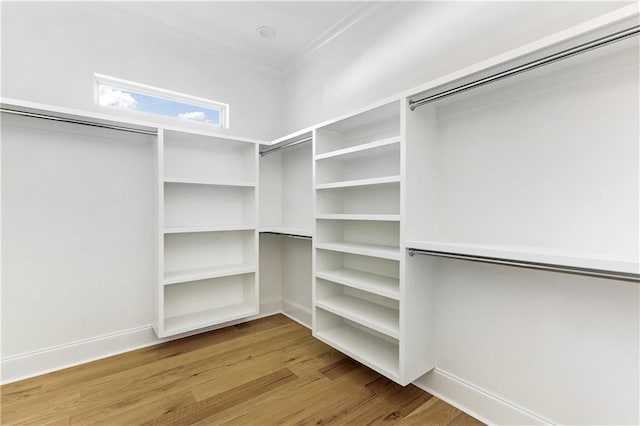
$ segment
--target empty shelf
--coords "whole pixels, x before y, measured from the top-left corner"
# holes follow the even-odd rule
[[[344,353],[386,376],[399,382],[399,349],[397,345],[372,335],[355,327],[345,324],[339,326],[320,331],[316,331],[315,336]]]
[[[391,337],[398,339],[399,335],[399,310],[391,308],[348,295],[345,294],[316,301],[316,306],[330,312],[360,324]]]
[[[241,303],[233,305],[171,317],[165,318],[165,330],[164,335],[167,336],[202,328],[254,315],[258,313],[254,306],[246,303]]]
[[[396,175],[394,176],[378,177],[374,178],[362,179],[336,182],[316,184],[315,189],[321,189],[342,188],[349,187],[364,186],[375,185],[389,183],[400,182],[400,176]]]
[[[204,268],[167,272],[164,275],[164,284],[167,285],[185,282],[194,281],[227,276],[238,275],[250,273],[254,273],[256,269],[255,265],[249,264],[230,264]]]
[[[376,257],[394,260],[400,260],[400,252],[399,247],[365,243],[343,242],[324,242],[316,244],[316,248],[354,254]]]
[[[240,187],[255,187],[255,183],[247,182],[231,182],[219,181],[203,180],[183,178],[165,177],[164,180],[165,183],[193,184],[202,185],[225,186]]]
[[[399,279],[385,276],[351,269],[342,268],[342,269],[319,271],[316,273],[316,277],[323,279],[383,296],[393,299],[399,300]]]
[[[316,218],[326,220],[352,220],[375,221],[400,221],[400,215],[396,214],[318,214]]]
[[[330,158],[340,157],[347,158],[354,157],[375,149],[395,145],[399,148],[400,136],[393,136],[395,137],[388,138],[367,143],[333,151],[322,154],[316,155],[315,159],[320,160]]]
[[[183,233],[211,232],[241,231],[253,230],[256,228],[248,225],[232,225],[228,226],[206,226],[184,227],[168,227],[164,229],[164,234]]]

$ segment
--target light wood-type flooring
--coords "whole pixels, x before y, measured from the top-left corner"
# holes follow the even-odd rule
[[[291,424],[322,424],[355,425],[393,423],[408,425],[482,425],[477,420],[412,385],[402,387],[313,338],[309,330],[281,314],[134,351],[3,386],[1,390],[1,425],[89,424],[98,423],[110,425],[164,424],[171,425],[208,425],[229,424],[252,425]]]

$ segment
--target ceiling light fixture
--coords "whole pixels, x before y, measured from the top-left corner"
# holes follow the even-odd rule
[[[262,37],[267,39],[271,39],[276,37],[277,33],[275,29],[271,27],[267,26],[261,26],[256,29],[256,32]]]

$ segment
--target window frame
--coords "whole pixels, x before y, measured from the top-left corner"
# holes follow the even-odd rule
[[[94,104],[98,107],[117,111],[121,113],[133,112],[136,115],[141,115],[153,121],[168,122],[172,124],[179,124],[183,125],[196,123],[200,126],[204,126],[225,129],[229,129],[229,104],[219,102],[165,89],[126,80],[98,73],[94,73],[93,85],[94,87]],[[140,110],[113,107],[100,104],[99,93],[100,84],[114,88],[142,94],[147,96],[151,96],[178,102],[191,104],[205,108],[219,111],[219,123],[209,123],[152,113]]]

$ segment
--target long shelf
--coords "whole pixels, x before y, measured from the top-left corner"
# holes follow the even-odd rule
[[[394,260],[400,260],[400,251],[399,247],[365,243],[343,242],[316,242],[316,248],[321,249],[341,252],[369,256]]]
[[[400,141],[400,135],[392,137],[350,147],[316,155],[315,160],[321,160],[330,158],[341,157],[345,158],[347,157],[351,157],[376,149],[389,146],[399,145]]]
[[[400,296],[398,279],[381,275],[355,270],[344,268],[341,269],[327,270],[316,272],[316,277],[372,293],[396,300],[399,300]]]
[[[315,337],[334,347],[340,351],[378,372],[399,382],[399,349],[397,345],[374,336],[353,326],[344,324],[340,326],[315,332]]]
[[[393,175],[395,176],[390,176],[373,178],[353,180],[335,182],[318,184],[314,185],[316,189],[323,189],[342,188],[374,185],[390,183],[400,182],[400,175]]]
[[[355,297],[345,294],[322,299],[316,301],[316,306],[379,332],[396,339],[399,339],[399,314],[398,310],[374,303]]]
[[[228,226],[206,226],[184,227],[170,227],[164,228],[164,234],[188,233],[211,232],[243,231],[255,230],[255,226],[245,225],[232,225]]]
[[[251,264],[232,264],[228,265],[223,265],[212,267],[177,271],[165,272],[163,281],[164,285],[168,285],[200,280],[237,275],[252,273],[256,272],[256,266]]]
[[[252,188],[256,186],[255,183],[249,182],[243,182],[239,181],[235,182],[229,181],[223,181],[203,180],[182,178],[170,177],[164,177],[164,183],[190,184],[201,185],[221,186],[238,187],[243,187]]]
[[[165,318],[165,335],[167,336],[189,331],[242,318],[257,314],[258,312],[252,305],[244,303],[228,306],[171,317]]]
[[[373,221],[400,221],[400,214],[318,214],[315,219],[328,220],[350,220]]]
[[[627,274],[640,274],[640,263],[627,260],[585,257],[572,254],[558,252],[526,249],[521,247],[461,244],[457,244],[426,241],[407,241],[405,245],[409,248],[451,254],[455,254],[505,260],[529,262],[548,265],[564,266],[575,268],[616,272]]]

